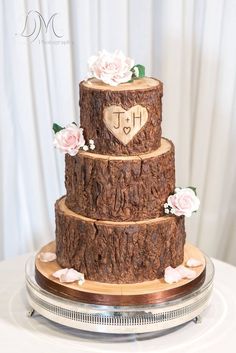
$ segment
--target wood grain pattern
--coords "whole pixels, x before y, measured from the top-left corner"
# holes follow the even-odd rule
[[[56,242],[58,263],[63,267],[72,267],[85,274],[86,278],[92,280],[113,283],[128,283],[141,282],[147,280],[151,280],[162,277],[166,267],[170,265],[174,267],[182,263],[184,254],[185,233],[184,224],[184,217],[168,216],[161,217],[145,221],[145,220],[134,222],[120,222],[98,221],[94,219],[86,218],[74,213],[67,208],[65,204],[65,197],[56,202]]]
[[[160,81],[150,78],[143,78],[132,83],[122,84],[115,88],[110,86],[92,81],[82,81],[80,84],[80,121],[81,125],[84,129],[84,134],[86,139],[94,139],[96,147],[96,153],[115,155],[134,155],[138,153],[143,153],[152,151],[156,149],[160,146],[161,134],[161,112],[162,84]],[[125,145],[110,131],[104,123],[104,110],[114,105],[120,107],[126,111],[136,105],[140,105],[146,109],[148,113],[148,119],[145,125],[132,139],[132,140]]]
[[[88,80],[84,81],[83,80],[83,85],[86,87],[98,90],[103,90],[107,91],[107,90],[116,92],[121,91],[127,91],[145,89],[149,89],[155,87],[160,84],[161,84],[161,82],[154,78],[144,76],[143,78],[129,82],[123,83],[116,86],[112,86],[107,84],[100,80],[95,78],[89,78]]]
[[[71,210],[84,216],[101,220],[132,221],[154,218],[165,215],[163,206],[170,194],[173,193],[175,186],[175,172],[174,147],[172,143],[166,139],[162,139],[161,147],[154,152],[136,156],[129,156],[118,157],[82,152],[73,157],[66,155],[65,185],[67,193],[66,204]]]
[[[191,291],[200,285],[204,279],[205,273],[205,258],[201,251],[197,248],[190,244],[186,244],[185,248],[183,266],[190,257],[196,258],[201,261],[202,265],[194,269],[197,274],[196,278],[193,280],[184,279],[177,283],[172,284],[168,284],[164,282],[163,278],[150,281],[146,281],[141,283],[127,284],[111,284],[87,280],[87,278],[82,286],[80,286],[76,283],[65,284],[60,282],[51,275],[53,273],[61,268],[57,261],[46,263],[41,262],[38,258],[38,254],[41,252],[55,252],[56,247],[55,242],[51,242],[43,247],[36,256],[35,264],[36,270],[36,279],[41,287],[55,294],[69,299],[81,301],[87,303],[110,305],[126,305],[149,304],[153,304],[168,300],[174,297],[177,297]]]

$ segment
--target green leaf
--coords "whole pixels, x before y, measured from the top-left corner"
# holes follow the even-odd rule
[[[65,129],[59,125],[55,123],[53,123],[53,127],[52,128],[55,134],[63,129]]]
[[[134,66],[133,66],[131,70],[133,73],[132,78],[134,79],[141,78],[145,76],[145,67],[143,65],[139,64],[138,64]],[[138,69],[138,75],[137,77],[136,72],[135,68]]]
[[[145,75],[145,67],[142,65],[139,64],[135,66],[138,68],[139,72],[139,77],[144,77]]]
[[[191,189],[194,191],[195,195],[197,195],[196,188],[197,187],[189,186],[187,187]]]

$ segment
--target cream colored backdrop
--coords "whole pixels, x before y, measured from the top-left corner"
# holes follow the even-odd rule
[[[78,102],[78,83],[87,73],[86,65],[88,57],[103,48],[110,50],[121,49],[146,67],[148,75],[159,77],[164,83],[163,116],[163,135],[172,139],[176,147],[177,186],[196,185],[201,199],[201,210],[187,221],[188,240],[195,243],[211,255],[236,265],[236,165],[235,161],[236,145],[235,97],[236,73],[236,0],[76,0],[72,1],[58,0],[18,0],[0,1],[0,37],[0,183],[0,257],[5,258],[35,249],[54,237],[54,200],[64,193],[64,157],[52,148],[52,121],[64,124],[79,119]],[[54,24],[54,31],[62,38],[56,37],[50,25],[46,30],[43,26],[33,42],[40,25],[39,16],[32,12],[23,35],[32,35],[28,38],[21,36],[28,11],[39,11],[46,23],[53,14],[57,13]]]

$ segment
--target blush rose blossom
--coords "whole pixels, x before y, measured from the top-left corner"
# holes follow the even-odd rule
[[[72,124],[67,125],[66,127],[55,134],[54,142],[54,146],[60,150],[62,152],[70,154],[71,156],[75,156],[80,148],[84,146],[85,142],[83,134],[83,129],[72,123]]]
[[[200,201],[193,190],[190,188],[181,188],[183,189],[178,189],[178,190],[174,195],[170,195],[167,200],[167,204],[171,209],[171,213],[177,216],[181,216],[183,215],[187,217],[191,217],[192,213],[198,210],[200,203]]]
[[[94,77],[112,86],[116,86],[119,84],[127,82],[131,80],[132,74],[131,69],[134,65],[134,60],[130,58],[125,56],[122,51],[117,50],[113,53],[110,53],[102,49],[97,56],[91,56],[88,62],[89,70],[89,76]]]

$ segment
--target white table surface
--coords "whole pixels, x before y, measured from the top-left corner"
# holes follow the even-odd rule
[[[37,314],[30,318],[26,314],[28,308],[24,283],[24,265],[29,254],[11,260],[0,262],[0,352],[9,353],[27,352],[40,353],[62,353],[85,352],[99,352],[103,353],[110,352],[117,353],[134,352],[138,353],[151,352],[190,352],[225,353],[236,352],[236,267],[214,260],[216,270],[214,291],[211,304],[202,315],[202,321],[199,325],[191,322],[172,332],[167,335],[158,336],[157,334],[123,335],[114,335],[96,334],[70,329],[53,323]]]

